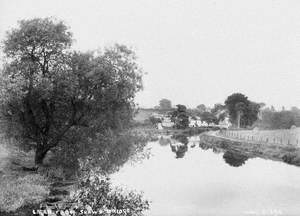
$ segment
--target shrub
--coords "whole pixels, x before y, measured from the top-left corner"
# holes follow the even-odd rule
[[[126,211],[126,215],[131,216],[138,216],[143,215],[143,211],[148,209],[149,205],[148,201],[143,200],[142,194],[131,191],[129,192],[112,186],[108,178],[103,175],[98,174],[94,171],[90,171],[82,180],[79,185],[78,190],[72,195],[71,202],[76,204],[77,209],[78,210],[74,209],[75,212],[79,212],[82,210],[86,210],[87,216],[91,215],[95,215],[90,211],[103,211],[103,215],[120,215],[119,211]],[[111,214],[108,212],[111,211]]]
[[[150,115],[149,120],[151,123],[151,124],[155,125],[162,122],[163,121],[159,118],[152,116],[151,117]]]

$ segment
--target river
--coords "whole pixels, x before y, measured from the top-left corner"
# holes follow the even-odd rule
[[[222,149],[213,149],[199,146],[199,137],[196,136],[188,138],[171,139],[170,137],[163,137],[158,141],[148,143],[147,147],[151,154],[149,158],[145,158],[137,163],[128,162],[116,173],[111,176],[112,184],[143,192],[145,198],[151,201],[150,209],[144,214],[150,216],[192,216],[201,215],[205,216],[216,215],[220,216],[225,215],[231,216],[276,215],[300,215],[300,168],[280,162],[255,158],[250,158],[231,152],[226,152]]]

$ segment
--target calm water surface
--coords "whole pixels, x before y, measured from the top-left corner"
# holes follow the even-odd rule
[[[138,163],[128,163],[117,173],[112,176],[112,180],[114,184],[144,192],[144,197],[151,201],[150,210],[146,212],[146,215],[153,216],[177,216],[201,215],[205,216],[214,215],[242,216],[265,215],[291,215],[300,216],[300,168],[279,162],[257,158],[248,159],[247,157],[231,152],[225,152],[221,149],[210,149],[199,145],[198,137],[184,138],[180,138],[176,140],[165,137],[156,142],[149,142],[147,147],[150,149],[151,155],[149,159],[144,159]]]

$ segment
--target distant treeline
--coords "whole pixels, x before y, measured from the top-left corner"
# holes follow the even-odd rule
[[[286,110],[276,111],[273,109],[267,108],[261,111],[261,118],[254,124],[257,126],[264,129],[288,129],[295,125],[296,127],[300,127],[300,109],[296,107],[294,107],[290,110]]]
[[[265,106],[265,103],[259,103],[249,100],[247,96],[240,93],[234,93],[227,97],[224,103],[217,103],[212,107],[208,107],[202,103],[195,108],[186,108],[186,105],[179,104],[176,106],[185,107],[186,115],[195,118],[196,116],[200,117],[202,121],[209,123],[213,123],[217,124],[222,121],[227,117],[231,122],[233,127],[240,128],[251,128],[258,127],[262,129],[288,129],[293,126],[300,127],[300,109],[297,107],[293,107],[289,110],[287,110],[283,107],[281,111],[277,111],[272,105],[270,108]],[[154,112],[161,114],[168,114],[172,117],[172,113],[176,112],[176,108],[172,106],[172,102],[169,100],[164,98],[159,101],[159,105],[151,109],[146,109],[140,110],[144,115],[139,114],[140,119],[145,119],[146,116],[150,116]]]

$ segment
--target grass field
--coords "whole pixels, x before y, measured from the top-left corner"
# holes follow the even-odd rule
[[[46,178],[36,173],[26,172],[22,170],[22,165],[27,165],[32,163],[33,159],[32,154],[23,152],[17,149],[10,141],[6,139],[0,134],[0,215],[6,215],[6,212],[14,211],[28,204],[35,204],[45,199],[45,198],[48,193],[48,183]]]
[[[153,110],[140,109],[137,113],[134,118],[135,121],[139,122],[143,122],[148,119],[149,119],[149,118],[153,112]]]
[[[221,135],[226,137],[243,140],[267,143],[286,145],[295,145],[299,147],[300,147],[300,128],[296,128],[294,129],[270,130],[231,130],[220,132]]]

